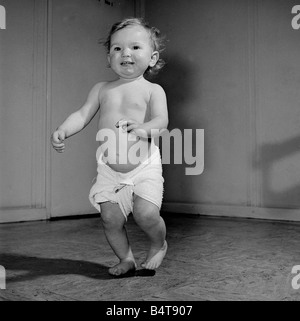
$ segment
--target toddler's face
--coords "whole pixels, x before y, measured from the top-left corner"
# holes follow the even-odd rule
[[[110,51],[108,55],[108,60],[113,71],[121,78],[132,79],[139,77],[146,71],[149,66],[153,67],[157,62],[159,55],[157,51],[153,51],[149,34],[142,26],[129,26],[118,31],[112,35]]]

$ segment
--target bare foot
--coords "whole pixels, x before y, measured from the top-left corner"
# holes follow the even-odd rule
[[[109,269],[109,274],[115,276],[120,276],[132,271],[135,271],[136,267],[136,262],[131,259],[125,259],[118,264],[114,266]]]
[[[148,256],[145,262],[140,265],[144,268],[153,270],[158,268],[161,264],[166,254],[168,246],[167,247],[167,242],[165,241],[163,246],[159,251],[151,250],[149,251]],[[155,253],[152,253],[153,252]]]

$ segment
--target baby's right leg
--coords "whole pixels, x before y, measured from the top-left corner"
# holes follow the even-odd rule
[[[104,230],[107,240],[116,255],[119,259],[120,263],[109,269],[109,273],[115,276],[119,276],[136,269],[136,265],[134,257],[130,247],[125,226],[126,221],[124,216],[121,211],[118,204],[110,203],[111,202],[100,203],[101,209],[101,217]]]

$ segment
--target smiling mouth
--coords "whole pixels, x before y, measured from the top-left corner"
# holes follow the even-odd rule
[[[126,62],[122,62],[121,65],[124,66],[133,65],[134,63],[133,62],[125,61]]]

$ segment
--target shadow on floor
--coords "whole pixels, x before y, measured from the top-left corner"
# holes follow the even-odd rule
[[[107,280],[109,279],[133,277],[137,276],[142,277],[155,276],[155,271],[151,270],[141,269],[116,277],[112,276],[108,274],[108,267],[100,264],[86,261],[74,260],[58,258],[46,258],[26,256],[17,254],[0,254],[0,262],[2,266],[4,266],[7,272],[7,282],[17,282],[31,280],[40,277],[58,275],[79,275],[95,279]],[[11,271],[21,271],[25,274],[19,275],[11,276]]]
[[[0,264],[5,267],[7,274],[7,282],[17,282],[31,280],[42,276],[75,274],[97,279],[109,279],[113,278],[108,273],[108,267],[100,264],[86,261],[57,258],[50,258],[34,257],[17,254],[0,254]],[[21,275],[13,275],[12,271],[21,271],[25,273]]]

